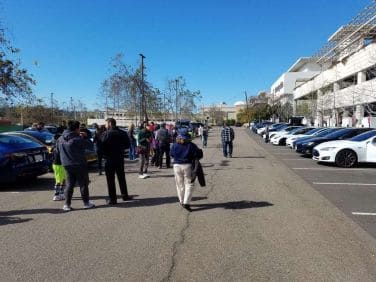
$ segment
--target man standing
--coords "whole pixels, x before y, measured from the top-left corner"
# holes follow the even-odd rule
[[[88,169],[85,155],[85,151],[90,145],[89,141],[85,140],[80,134],[79,128],[81,124],[77,121],[68,121],[68,128],[64,130],[63,134],[57,141],[57,150],[60,156],[61,162],[65,169],[67,176],[67,183],[65,191],[65,204],[63,208],[64,211],[71,211],[71,201],[73,194],[73,189],[77,181],[80,188],[81,196],[84,203],[84,208],[87,209],[95,207],[93,203],[89,201],[89,191],[88,186],[89,182]]]
[[[122,198],[125,201],[132,199],[132,197],[128,195],[127,187],[124,169],[124,153],[125,149],[129,148],[130,142],[128,135],[125,131],[120,130],[116,125],[116,120],[112,118],[108,118],[106,121],[106,125],[107,131],[104,132],[102,136],[102,151],[106,160],[105,166],[105,170],[108,188],[109,199],[108,204],[113,205],[117,204],[117,200],[115,182],[115,173],[116,173],[118,180]]]
[[[159,168],[161,169],[163,165],[163,156],[165,153],[166,157],[166,164],[167,168],[171,168],[170,161],[170,149],[171,137],[167,129],[166,128],[166,124],[162,122],[161,127],[157,132],[156,135],[157,142],[158,140],[159,152]]]
[[[145,121],[140,125],[140,130],[137,137],[138,143],[138,153],[140,157],[140,165],[139,178],[142,179],[148,178],[149,177],[148,173],[147,175],[149,162],[150,152],[150,144],[152,140],[152,134],[149,129],[148,123]]]
[[[233,141],[235,137],[233,129],[225,124],[226,123],[223,123],[223,127],[221,131],[221,137],[223,149],[223,153],[224,157],[232,157],[233,147]]]

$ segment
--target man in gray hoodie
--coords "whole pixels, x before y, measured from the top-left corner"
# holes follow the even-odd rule
[[[96,205],[89,201],[89,191],[88,186],[89,182],[87,162],[85,156],[85,149],[90,148],[90,142],[82,136],[85,133],[80,133],[80,123],[77,121],[68,121],[68,127],[57,141],[56,147],[61,159],[61,162],[65,169],[67,174],[67,183],[65,191],[65,204],[63,208],[64,211],[71,211],[71,200],[73,195],[73,191],[76,181],[80,187],[81,196],[84,203],[84,208],[87,209],[92,208]]]

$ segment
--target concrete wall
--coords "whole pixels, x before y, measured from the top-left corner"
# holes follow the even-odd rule
[[[318,75],[313,79],[297,87],[294,91],[294,99],[298,99],[310,94],[310,93],[322,88],[329,86],[335,82],[352,75],[356,74],[361,71],[370,67],[376,63],[376,42],[363,48],[356,53],[344,59],[344,60]]]

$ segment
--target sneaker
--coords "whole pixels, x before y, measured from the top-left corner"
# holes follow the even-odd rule
[[[90,209],[95,207],[95,204],[93,202],[89,201],[89,202],[84,204],[84,209]]]
[[[149,174],[145,173],[143,174],[144,178],[146,178],[150,177]]]
[[[63,211],[68,212],[72,210],[72,208],[70,206],[66,205],[63,206]]]
[[[62,198],[61,195],[56,195],[53,197],[53,201],[61,201],[66,199],[64,198]]]
[[[138,177],[138,178],[143,179],[147,178],[144,174],[140,174]]]
[[[122,196],[122,200],[124,201],[128,201],[133,199],[135,197],[131,195],[127,195],[129,196]]]

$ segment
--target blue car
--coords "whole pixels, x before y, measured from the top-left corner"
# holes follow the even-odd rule
[[[15,136],[4,134],[0,134],[0,182],[15,182],[18,178],[25,177],[35,177],[44,174],[48,171],[49,162],[48,157],[48,152],[46,147],[29,139],[23,138],[19,136]]]

